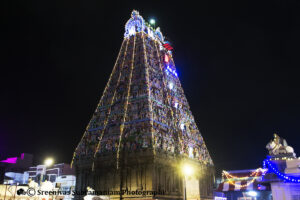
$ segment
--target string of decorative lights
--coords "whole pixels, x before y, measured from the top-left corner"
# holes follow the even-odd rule
[[[176,73],[175,76],[173,76],[174,81],[178,87],[177,88],[178,92],[182,97],[183,95],[183,102],[189,107],[188,103],[183,91],[181,83],[178,78],[178,73],[177,75],[176,69],[174,72]],[[182,150],[184,148],[183,139],[182,133],[180,137],[179,135],[179,142],[181,146]],[[197,125],[194,121],[195,120],[191,121],[191,118],[188,117],[188,122],[194,124],[195,128],[195,129],[199,130],[199,129]],[[205,164],[210,163],[208,164],[213,164],[212,158],[211,160],[210,158],[208,162],[204,160],[203,161]],[[169,58],[170,61],[173,65],[175,67],[174,63],[175,63],[173,58],[171,55]],[[207,149],[206,146],[205,142],[203,140],[203,149]],[[189,111],[188,115],[192,116],[192,113],[190,112]],[[206,154],[210,157],[209,153],[207,150]],[[179,112],[179,109],[178,110]]]
[[[169,65],[168,65],[165,71],[168,73],[171,73],[177,77],[178,75],[176,71],[177,70],[172,70]]]
[[[281,172],[270,162],[270,158],[268,158],[264,160],[263,163],[264,168],[265,168],[273,172],[277,175],[277,177],[281,179],[289,182],[300,183],[300,178],[298,177],[290,176],[286,174]]]
[[[92,166],[92,170],[94,170],[94,161],[99,150],[101,146],[101,142],[104,135],[105,130],[107,126],[109,117],[111,113],[111,106],[107,112],[107,117],[104,122],[104,127],[101,134],[99,138],[99,141],[97,145],[96,149],[94,153],[94,158]],[[124,55],[122,63],[122,67],[124,66],[125,56],[126,58],[128,48],[129,40],[128,38],[127,40],[125,52],[125,55]],[[110,104],[112,105],[114,103],[117,89],[116,87],[112,98]],[[121,77],[121,72],[118,77],[117,86],[119,85]]]
[[[162,77],[163,83],[163,91],[164,89],[163,95],[168,99],[168,103],[170,100],[170,96],[168,95],[169,93],[167,89],[167,85],[166,81],[167,81],[165,76]],[[176,112],[174,115],[173,109],[172,111],[173,107],[169,106],[166,108],[168,108],[171,114],[171,118],[174,119],[176,114]],[[157,55],[158,60],[160,60],[158,47],[157,44],[159,42],[155,41],[155,47]],[[167,64],[169,61],[170,60],[168,55],[166,54],[165,53],[164,60]],[[163,72],[163,66],[160,61],[159,63],[159,67],[161,72]],[[172,124],[174,129],[176,127],[176,123],[175,120],[172,120],[173,124]]]
[[[94,170],[98,154],[111,150],[117,151],[117,168],[118,168],[125,132],[128,124],[137,123],[143,121],[150,121],[151,129],[148,134],[152,136],[152,143],[154,155],[156,148],[172,149],[178,142],[182,147],[179,153],[186,154],[193,153],[200,161],[210,159],[209,153],[201,148],[206,148],[202,137],[197,129],[191,112],[182,88],[177,88],[181,86],[172,56],[172,48],[168,48],[165,44],[172,45],[163,39],[164,38],[159,28],[151,28],[137,12],[133,12],[130,20],[126,23],[124,39],[113,70],[95,112],[74,152],[72,162],[87,156],[87,158],[93,157],[92,164],[92,170]],[[131,102],[142,97],[136,96],[136,92],[144,94],[146,92],[145,98],[149,101],[142,100],[145,107],[145,112],[150,112],[146,117],[138,120],[127,121],[129,118],[128,114]],[[131,82],[131,78],[136,79],[132,72],[143,61],[142,57],[144,57],[143,76],[146,76],[146,86],[142,88],[130,88]],[[136,53],[139,57],[137,60],[137,66],[131,66],[129,55],[125,66],[124,62],[125,58],[132,49],[132,36],[139,38],[142,35],[142,49],[140,45]],[[176,134],[176,130],[182,126],[184,124],[184,130],[178,134],[179,141],[170,139],[170,137],[159,134],[156,129],[162,127],[167,127],[167,130]],[[111,125],[120,125],[120,136],[106,136],[106,131],[110,130]],[[139,140],[134,143],[128,142],[125,144],[131,148],[140,147],[141,141]],[[121,97],[117,94],[120,88],[126,97]],[[173,119],[170,123],[165,119],[171,117]],[[143,144],[148,145],[149,138]],[[157,59],[155,59],[155,50],[156,48]],[[131,90],[135,91],[131,97]],[[158,90],[152,89],[152,86],[157,88]],[[128,81],[129,76],[129,85],[125,82]],[[132,79],[132,83],[137,84]],[[118,88],[119,84],[123,87]],[[153,41],[155,45],[153,50]],[[128,69],[129,66],[134,69]],[[140,85],[145,84],[143,81]],[[161,85],[165,89],[163,91]],[[162,73],[155,73],[158,71]]]
[[[123,48],[127,48],[128,43],[125,44],[125,41],[128,42],[127,40],[123,40],[121,47],[119,51],[118,56],[114,65],[112,73],[110,75],[108,82],[108,84],[107,84],[101,97],[97,107],[96,106],[96,110],[97,110],[99,106],[100,106],[103,101],[103,99],[107,91],[109,83],[110,85],[112,78],[112,77],[116,70],[118,61],[119,61],[120,56]],[[75,152],[74,150],[73,157],[71,163],[71,167],[73,166],[74,160],[77,154],[77,153],[79,146],[84,138],[85,138],[87,133],[88,133],[89,125],[90,127],[90,121],[86,127],[85,131],[80,141],[76,147]],[[127,46],[124,46],[125,45]]]
[[[135,52],[136,48],[135,46],[136,44],[136,35],[134,35],[133,44],[132,56],[131,61],[131,66],[130,70],[129,81],[127,91],[127,96],[126,101],[124,107],[124,116],[123,114],[122,124],[120,126],[120,134],[118,147],[117,154],[117,170],[119,167],[120,149],[120,145],[122,148],[122,141],[125,123],[127,115],[127,112],[129,101],[131,84],[132,80],[132,76],[134,65]]]
[[[252,172],[249,176],[239,177],[235,176],[224,170],[223,171],[222,173],[227,177],[230,177],[232,179],[247,179],[258,176],[259,171],[260,172],[265,173],[263,172],[267,171],[261,168],[257,168],[256,170]]]
[[[151,122],[150,120],[151,128],[151,134],[152,142],[153,154],[156,155],[156,146],[154,133],[153,124],[153,104],[150,99],[151,97],[151,92],[149,87],[147,87],[148,98],[149,106],[149,110],[151,114]],[[146,69],[146,81],[150,86],[150,81],[149,69],[149,65],[147,57],[147,51],[145,41],[145,35],[142,31],[142,40],[143,44],[144,58]]]
[[[172,59],[172,56],[171,51],[169,51],[164,55],[165,71],[168,76],[170,73],[176,76],[171,77],[166,77],[166,79],[170,81],[168,85],[168,86],[170,90],[166,90],[168,91],[168,96],[167,94],[168,101],[172,102],[172,98],[175,98],[176,100],[173,106],[175,107],[170,107],[170,111],[172,118],[179,118],[181,119],[183,115],[181,112],[182,110],[182,105],[184,102],[179,101],[178,98],[178,94],[172,90],[175,84],[176,87],[178,84],[178,75],[177,75],[174,63]],[[183,141],[182,134],[179,134],[178,137],[178,144],[177,142],[178,147],[176,147],[182,151],[183,153],[183,144],[182,139]],[[173,124],[174,128],[178,126],[177,122],[174,119],[173,121],[174,123]],[[171,69],[170,67],[170,63],[171,63],[174,69]],[[179,90],[177,86],[175,91]]]
[[[224,176],[225,174],[226,179],[228,183],[235,186],[236,187],[241,187],[239,188],[243,189],[249,186],[249,185],[254,183],[254,181],[264,175],[267,171],[266,169],[259,168],[254,171],[248,176],[240,177],[235,176],[224,170],[222,173]],[[251,180],[246,183],[241,185],[234,182],[233,179],[243,180],[247,180],[250,179],[251,177]],[[263,174],[259,174],[260,171]]]
[[[254,181],[259,177],[254,177],[251,181],[247,181],[247,183],[242,185],[238,184],[236,184],[236,183],[229,179],[228,182],[230,184],[235,186],[236,187],[241,187],[239,188],[243,189],[254,183]]]
[[[166,55],[164,59],[166,63],[168,60],[167,67],[166,71],[168,75],[168,70],[176,76],[170,77],[169,78],[169,79],[174,81],[175,84],[180,86],[180,87],[177,87],[177,90],[180,90],[181,86],[179,81],[178,76],[176,72],[176,69],[172,70],[169,66],[170,60],[175,69],[174,61],[172,57],[171,52],[166,60]],[[171,113],[172,117],[177,114],[178,118],[182,119],[184,114],[182,112],[182,106],[184,103],[185,102],[181,102],[177,101],[177,105],[174,105],[174,106],[179,109],[174,109],[174,112],[171,108]],[[183,135],[182,133],[178,135],[178,149],[182,152],[184,152],[184,144],[183,139],[184,141]],[[174,127],[178,126],[178,123],[177,125],[175,119],[174,121]],[[173,97],[169,96],[168,99]],[[180,103],[180,106],[178,106],[178,103]],[[168,94],[172,95],[171,92]],[[183,91],[178,91],[181,92]],[[177,94],[176,97],[177,99]],[[175,115],[174,113],[175,112]]]

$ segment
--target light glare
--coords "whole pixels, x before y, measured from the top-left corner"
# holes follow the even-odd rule
[[[173,84],[171,81],[169,84],[169,89],[171,89],[172,90],[174,85]]]
[[[182,170],[183,170],[184,175],[185,175],[189,176],[193,174],[193,168],[189,165],[184,165]]]
[[[55,161],[51,158],[47,158],[44,163],[46,166],[51,166],[54,162]]]
[[[247,192],[248,195],[254,197],[258,196],[257,195],[257,192],[253,191],[251,191]]]
[[[151,25],[155,24],[155,20],[154,19],[150,19],[150,24],[153,24]]]

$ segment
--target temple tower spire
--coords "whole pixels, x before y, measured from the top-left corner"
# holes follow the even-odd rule
[[[159,27],[155,29],[148,24],[138,12],[134,10],[125,26],[124,39],[111,75],[98,105],[87,127],[85,132],[74,153],[73,161],[77,169],[78,174],[77,189],[81,190],[88,186],[101,190],[107,189],[111,190],[134,189],[143,190],[147,188],[151,190],[164,190],[168,191],[164,197],[168,198],[173,195],[182,197],[181,176],[177,169],[183,161],[192,163],[199,173],[207,172],[205,179],[210,180],[206,183],[211,183],[213,178],[213,163],[201,134],[198,129],[179,80],[170,46],[164,37]],[[203,189],[208,186],[203,185],[201,189],[207,192],[202,196],[210,196],[208,189]],[[171,185],[161,176],[167,177],[172,181]],[[197,180],[201,183],[202,177],[198,176]]]

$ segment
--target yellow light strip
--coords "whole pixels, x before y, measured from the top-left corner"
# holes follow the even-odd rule
[[[240,185],[236,184],[230,180],[228,180],[228,183],[232,185],[237,186],[243,189],[244,188],[248,186],[254,182],[258,177],[253,178],[251,181],[250,181],[243,185]]]
[[[200,136],[201,137],[203,142],[203,146],[206,151],[206,152],[208,155],[213,165],[213,162],[210,155],[205,143],[205,142],[197,125],[191,111],[190,110],[190,115],[189,113],[187,113],[189,118],[192,120],[196,128],[199,132]],[[183,90],[182,87],[181,83],[178,77],[177,77],[174,79],[178,82],[177,83],[179,86],[180,92],[183,94],[180,96],[183,96],[185,101],[182,102],[186,102],[186,105],[189,111],[190,109],[190,107]],[[175,67],[175,63],[172,55],[171,54],[170,58],[174,64]],[[207,164],[205,160],[201,160],[205,163],[203,164]],[[199,154],[200,156],[200,151]]]
[[[180,88],[176,88],[184,95],[181,96],[185,97],[185,95],[182,88],[179,78],[177,77],[172,76],[175,81],[174,84],[178,85],[179,87]],[[184,145],[182,141],[183,141],[183,137],[181,132],[180,134],[178,134],[180,149],[180,151],[183,151]],[[172,55],[168,53],[170,60],[172,60],[172,61],[174,65],[175,68],[175,63],[173,59],[173,56]],[[187,101],[185,98],[187,105],[186,105],[188,108],[189,110],[189,106]],[[199,130],[196,124],[195,122],[195,125],[197,129],[198,130]],[[177,128],[175,124],[175,126],[178,130],[178,126]],[[181,115],[183,115],[182,112]],[[189,115],[188,117],[190,117]],[[184,113],[184,110],[183,111]],[[173,112],[172,113],[173,115]]]
[[[263,172],[265,171],[261,168],[259,168],[257,169],[250,174],[249,176],[241,177],[234,176],[232,175],[228,172],[224,170],[223,169],[223,174],[227,176],[225,177],[228,177],[236,179],[247,179],[254,176],[255,178],[257,175],[259,171]]]
[[[150,84],[151,86],[149,75],[149,67],[147,58],[147,54],[144,36],[144,34],[142,31],[142,36],[143,44],[144,54],[146,74],[146,80],[148,83],[148,88],[147,86],[148,94],[149,110],[152,116],[151,117],[150,123],[151,125],[151,132],[152,138],[153,152],[154,156],[156,154],[155,147],[156,149],[155,142],[153,126],[153,110],[151,98]]]
[[[120,149],[120,148],[123,136],[124,124],[126,120],[127,111],[129,99],[130,93],[131,84],[133,68],[134,68],[135,49],[135,45],[136,35],[134,35],[134,40],[132,56],[130,72],[129,79],[126,102],[124,108],[124,113],[122,121],[120,127],[120,135],[118,147],[117,154],[117,170],[119,167]]]
[[[92,168],[93,171],[94,169],[94,163],[96,155],[100,147],[101,141],[103,137],[104,133],[106,129],[107,124],[110,116],[111,110],[112,105],[113,105],[116,94],[117,88],[119,84],[122,74],[122,70],[124,63],[127,52],[127,51],[129,40],[127,40],[126,47],[124,54],[124,56],[121,67],[120,66],[120,71],[117,84],[116,85],[113,96],[110,102],[110,106],[107,112],[109,113],[106,116],[106,118],[104,122],[104,126],[98,143],[94,154],[94,158]]]
[[[159,63],[159,66],[161,70],[163,82],[163,95],[168,99],[168,103],[169,101],[170,103],[169,98],[168,92],[167,85],[164,73],[163,66],[161,63],[160,56],[157,45],[157,41],[155,39],[155,45],[158,59]],[[176,121],[172,119],[176,119],[174,117],[173,109],[172,111],[172,105],[169,105],[168,108],[170,109],[172,118],[171,122],[172,121],[175,123],[173,124],[176,131],[177,126],[176,128]],[[166,90],[166,94],[165,92]],[[179,135],[178,136],[179,138]]]
[[[258,177],[258,172],[262,171],[263,173],[265,169],[259,168],[257,169],[253,172],[249,175],[251,176],[240,177],[234,176],[230,174],[226,171],[223,171],[223,175],[225,175],[227,181],[222,180],[225,182],[227,182],[232,185],[237,186],[241,188],[244,188],[248,186],[254,182],[254,181],[260,177],[259,175]],[[247,182],[247,184],[241,185],[239,185],[233,182],[232,179],[239,179],[241,180],[250,179],[248,178],[252,178],[251,181]]]
[[[96,112],[98,107],[100,106],[107,91],[108,85],[110,85],[111,81],[111,78],[114,73],[115,73],[116,67],[123,48],[124,48],[124,41],[127,41],[124,39],[122,43],[121,47],[119,51],[118,56],[114,65],[112,73],[111,73],[107,84],[102,95],[98,104],[95,111]],[[76,156],[76,154],[77,150],[83,139],[86,135],[88,131],[88,127],[90,126],[90,120],[88,124],[89,125],[87,125],[84,133],[83,136],[82,136],[80,141],[75,149],[71,163],[71,169],[73,164],[73,163]]]

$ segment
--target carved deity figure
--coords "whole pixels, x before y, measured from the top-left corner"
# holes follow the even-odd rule
[[[282,154],[292,154],[294,157],[295,155],[293,148],[289,146],[288,145],[285,139],[281,138],[275,133],[274,134],[274,139],[269,142],[266,147],[268,149],[269,153],[269,155],[273,155],[274,156]]]

